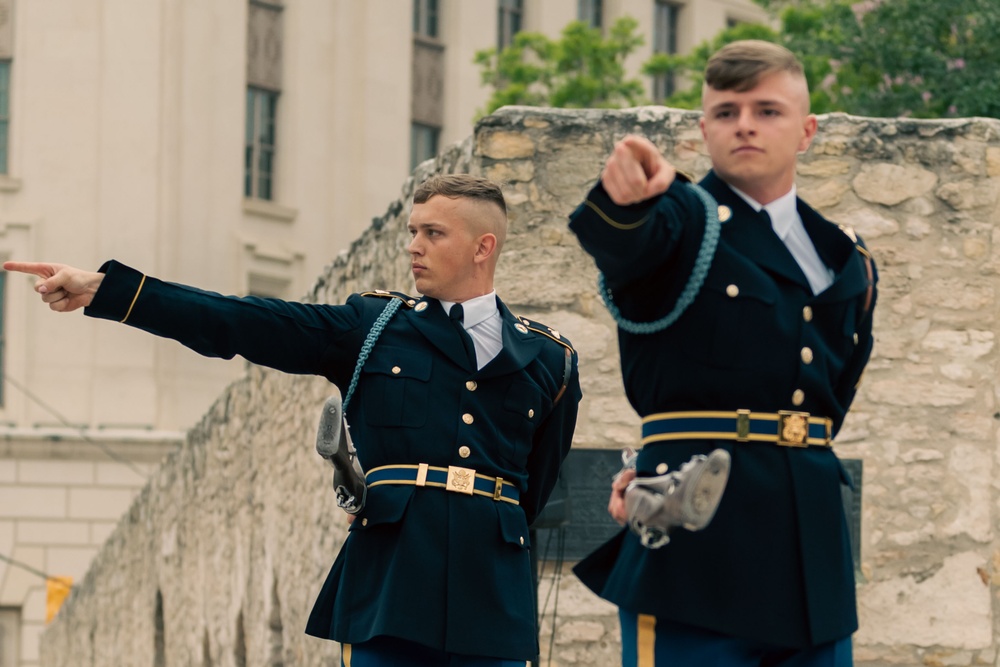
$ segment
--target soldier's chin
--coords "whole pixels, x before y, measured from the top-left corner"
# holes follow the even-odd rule
[[[428,280],[420,278],[415,278],[414,281],[416,291],[421,295],[432,298],[437,298],[436,291],[433,286]]]

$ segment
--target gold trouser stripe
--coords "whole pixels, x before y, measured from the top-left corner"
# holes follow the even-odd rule
[[[637,667],[655,667],[655,629],[656,619],[653,615],[638,614],[637,619]]]
[[[140,284],[137,290],[129,307],[125,316],[119,323],[125,323],[132,311],[140,293],[143,287],[146,276],[144,274],[141,279]]]
[[[615,228],[622,230],[631,230],[643,225],[648,219],[648,214],[636,222],[628,224],[617,222],[613,220],[592,202],[587,199],[584,203],[601,217],[606,223]]]
[[[352,655],[352,646],[348,643],[343,643],[342,646],[342,661],[344,667],[351,667]]]

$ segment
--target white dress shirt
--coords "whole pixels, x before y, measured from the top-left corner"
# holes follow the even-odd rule
[[[463,326],[472,339],[476,350],[477,369],[481,369],[496,357],[503,347],[502,336],[502,322],[496,301],[496,294],[495,290],[487,294],[464,301],[461,305],[464,311]],[[441,300],[441,304],[447,314],[450,310],[454,303]]]
[[[801,217],[797,210],[796,187],[793,183],[791,190],[785,195],[764,206],[745,193],[734,187],[729,186],[756,211],[765,210],[770,216],[772,227],[777,235],[784,243],[806,276],[814,294],[819,294],[833,283],[834,272],[823,263],[804,227]]]

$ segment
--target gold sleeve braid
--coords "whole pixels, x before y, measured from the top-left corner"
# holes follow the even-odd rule
[[[595,204],[589,200],[585,200],[584,204],[591,209],[608,224],[616,229],[625,230],[629,230],[637,228],[647,222],[649,215],[647,214],[637,221],[633,223],[626,224],[617,222],[612,219]]]
[[[140,283],[133,298],[124,318],[119,323],[125,323],[132,311],[144,285],[146,277],[147,276],[143,275],[140,281]]]

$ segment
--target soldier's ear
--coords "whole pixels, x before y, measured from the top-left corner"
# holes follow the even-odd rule
[[[474,262],[479,263],[485,261],[491,257],[496,252],[497,244],[497,239],[495,235],[491,233],[487,233],[478,237],[477,241],[476,250],[474,257]]]

